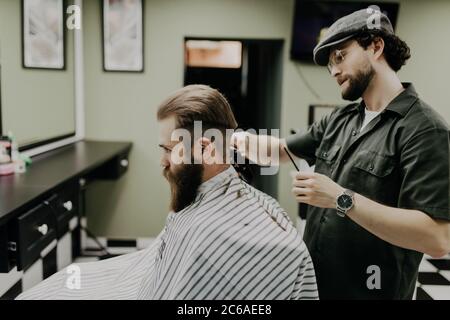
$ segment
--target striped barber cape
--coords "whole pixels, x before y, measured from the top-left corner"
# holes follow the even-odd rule
[[[221,299],[319,299],[313,265],[307,248],[286,213],[274,199],[242,181],[234,168],[231,167],[201,184],[194,202],[183,210],[169,213],[164,229],[147,249],[106,260],[72,265],[48,278],[33,288],[20,295],[19,299]],[[73,284],[74,268],[80,272],[78,286]]]

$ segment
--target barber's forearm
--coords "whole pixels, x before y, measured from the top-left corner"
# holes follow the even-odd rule
[[[260,165],[278,165],[280,163],[289,161],[289,157],[285,149],[287,148],[286,139],[268,135],[259,135],[246,132],[238,132],[233,134],[232,138],[230,140],[231,147],[237,149],[241,155]]]
[[[289,158],[284,148],[286,145],[285,139],[267,135],[257,135],[249,134],[249,154],[252,154],[251,160],[256,159],[255,163],[256,162],[261,165],[277,165],[282,162],[285,162],[289,160]]]
[[[389,207],[378,203],[358,194],[355,194],[355,205],[348,213],[348,217],[360,225],[373,234],[386,241],[397,246],[422,252],[435,257],[443,256],[450,251],[449,244],[450,240],[450,230],[449,223],[445,221],[438,221],[433,219],[421,211],[395,208]]]

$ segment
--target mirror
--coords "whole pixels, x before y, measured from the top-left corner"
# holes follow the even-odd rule
[[[1,133],[5,135],[11,132],[14,136],[21,150],[73,135],[75,134],[74,75],[73,42],[73,33],[65,29],[63,0],[24,0],[18,1],[0,0],[0,81]],[[57,45],[58,49],[58,55],[64,54],[64,66],[60,65],[61,59],[52,59],[60,64],[56,67],[52,66],[43,56],[51,57],[54,53],[51,49]]]

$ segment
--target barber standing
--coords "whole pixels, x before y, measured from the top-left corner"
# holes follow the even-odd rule
[[[396,73],[410,56],[409,47],[395,35],[389,19],[378,11],[378,25],[367,27],[374,14],[364,8],[338,20],[330,28],[314,50],[314,60],[318,65],[325,66],[340,88],[343,99],[354,101],[362,97],[362,101],[339,108],[310,127],[307,133],[293,135],[285,139],[241,133],[234,134],[234,146],[249,159],[258,163],[265,161],[248,152],[250,144],[269,149],[269,144],[279,149],[281,161],[288,159],[284,146],[296,156],[305,159],[310,165],[315,164],[315,172],[299,172],[294,179],[292,191],[297,201],[310,205],[304,237],[315,267],[320,299],[412,299],[415,288],[419,265],[424,253],[434,257],[440,257],[450,252],[450,160],[449,127],[443,118],[419,98],[412,84],[401,83]]]

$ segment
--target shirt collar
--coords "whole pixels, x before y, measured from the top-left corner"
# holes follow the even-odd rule
[[[412,83],[402,83],[404,90],[391,101],[386,108],[381,112],[388,111],[394,112],[404,117],[411,107],[418,99],[418,95]],[[363,99],[360,103],[354,103],[344,107],[343,113],[352,112],[358,111],[364,114],[365,106]]]
[[[214,176],[201,184],[198,189],[197,194],[197,199],[205,194],[210,191],[217,189],[218,186],[224,185],[234,178],[239,178],[238,174],[232,165],[230,165],[227,169]]]
[[[411,107],[418,99],[418,95],[414,87],[411,83],[402,83],[404,90],[398,96],[393,99],[385,109],[386,110],[395,112],[403,117],[404,117]]]

